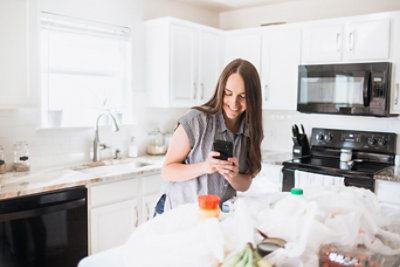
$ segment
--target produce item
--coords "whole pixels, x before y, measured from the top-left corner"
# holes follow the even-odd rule
[[[272,266],[268,261],[267,259],[261,257],[258,253],[253,247],[251,243],[247,243],[244,249],[230,258],[221,265],[221,267],[272,267]]]
[[[198,196],[199,210],[199,218],[200,220],[204,220],[210,218],[219,218],[220,213],[220,209],[219,206],[220,200],[219,196],[208,194],[210,195],[200,195]]]

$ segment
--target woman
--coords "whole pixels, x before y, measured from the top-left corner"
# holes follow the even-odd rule
[[[222,203],[236,195],[236,191],[245,191],[249,188],[253,177],[261,170],[261,142],[263,137],[261,91],[260,79],[256,69],[249,61],[237,59],[227,65],[220,76],[214,93],[210,100],[201,106],[192,109],[178,120],[178,125],[172,138],[162,169],[162,176],[167,182],[163,190],[163,194],[156,206],[156,213],[160,214],[166,210],[174,208],[181,204],[197,201],[197,196],[203,194],[214,194],[219,196]],[[214,141],[219,139],[233,142],[233,157],[223,160],[214,158],[220,153],[212,150]]]

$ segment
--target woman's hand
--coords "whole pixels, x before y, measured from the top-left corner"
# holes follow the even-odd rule
[[[214,158],[215,157],[220,156],[220,153],[215,151],[210,151],[210,152],[207,157],[207,158],[204,163],[205,167],[204,171],[208,174],[209,174],[213,173],[217,171],[224,165],[226,161]]]
[[[217,171],[229,181],[231,181],[231,179],[237,176],[239,172],[239,166],[238,159],[235,157],[231,157],[217,166]]]

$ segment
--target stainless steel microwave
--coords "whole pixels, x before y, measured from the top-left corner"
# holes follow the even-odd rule
[[[377,62],[375,63],[330,64],[324,65],[300,65],[298,69],[298,93],[297,110],[306,113],[321,113],[368,116],[386,117],[390,116],[390,95],[391,73],[391,62]]]

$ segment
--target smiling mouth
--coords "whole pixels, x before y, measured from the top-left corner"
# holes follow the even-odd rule
[[[236,112],[237,111],[239,111],[239,108],[233,108],[229,106],[229,109]]]

